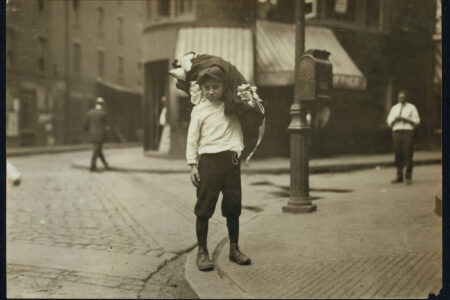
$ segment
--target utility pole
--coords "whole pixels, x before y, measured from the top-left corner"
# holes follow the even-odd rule
[[[312,204],[309,194],[309,155],[308,153],[310,128],[306,119],[307,109],[304,101],[300,101],[300,87],[299,80],[301,75],[299,66],[301,57],[304,52],[305,44],[305,20],[304,16],[305,12],[304,8],[305,6],[304,0],[295,0],[296,43],[295,50],[295,88],[294,101],[290,110],[291,118],[291,122],[288,128],[290,135],[290,168],[291,172],[290,177],[290,199],[287,204],[282,208],[283,212],[300,213],[312,212],[316,210],[316,205]]]

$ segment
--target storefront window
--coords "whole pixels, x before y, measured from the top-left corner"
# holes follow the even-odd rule
[[[146,1],[146,12],[148,21],[155,21],[171,19],[175,20],[179,17],[191,15],[194,9],[194,0],[159,0],[155,1]]]
[[[368,27],[378,27],[380,22],[380,1],[378,0],[369,0],[371,1],[367,1],[366,12],[366,23]]]
[[[170,16],[171,1],[169,0],[158,0],[158,14],[161,16]]]
[[[356,3],[356,0],[334,0],[334,5],[333,10],[331,13],[331,17],[338,20],[342,21],[353,22],[355,21]]]

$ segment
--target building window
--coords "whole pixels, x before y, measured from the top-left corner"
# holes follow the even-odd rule
[[[98,36],[103,37],[104,18],[104,9],[100,7],[98,7],[97,9],[98,17],[97,24],[98,32]]]
[[[104,78],[105,56],[104,51],[102,50],[98,50],[97,57],[98,55],[98,60],[97,58],[98,64],[98,77],[103,78]]]
[[[366,25],[369,27],[378,27],[380,24],[380,1],[378,0],[369,0],[371,1],[367,1],[366,12]]]
[[[356,0],[334,0],[334,10],[332,14],[332,17],[339,20],[350,22],[354,22],[355,20],[356,4]]]
[[[356,0],[330,0],[330,2],[326,1],[320,3],[324,6],[323,14],[324,13],[322,17],[332,19],[339,21],[346,22],[356,22]]]
[[[9,67],[13,65],[14,63],[14,55],[12,50],[7,50],[7,66],[9,66]]]
[[[80,25],[80,1],[78,0],[72,0],[72,4],[73,10],[75,14],[75,19],[74,17],[75,24],[73,24],[77,27],[81,26]]]
[[[152,19],[152,1],[146,1],[146,13],[147,19],[148,21]]]
[[[142,84],[142,79],[143,75],[142,70],[142,64],[140,61],[137,65],[138,73],[138,85],[141,86]]]
[[[317,16],[317,0],[305,0],[305,19],[308,19],[313,18]]]
[[[119,44],[123,44],[124,40],[122,39],[124,38],[123,35],[123,19],[122,17],[118,17],[118,42]]]
[[[183,14],[192,12],[193,8],[193,1],[191,0],[177,0],[177,14]]]
[[[45,64],[46,50],[46,44],[47,42],[45,38],[41,37],[39,37],[38,41],[39,45],[38,54],[39,54],[38,59],[38,70],[41,72],[45,72],[45,68],[46,62]]]
[[[124,79],[124,60],[123,56],[119,56],[118,59],[118,81],[121,83],[123,83]]]
[[[6,31],[6,41],[7,61],[7,66],[12,66],[14,62],[15,39],[15,30],[11,28],[7,28]]]
[[[43,57],[39,57],[38,60],[38,68],[40,72],[45,72],[45,59]]]
[[[171,6],[171,0],[158,0],[157,4],[158,6],[158,14],[161,16],[170,16]]]
[[[73,73],[76,74],[80,75],[81,73],[81,45],[78,43],[73,43]]]
[[[44,0],[38,0],[38,7],[40,12],[42,12],[44,9]]]
[[[72,3],[73,9],[76,13],[79,9],[79,0],[73,0]]]

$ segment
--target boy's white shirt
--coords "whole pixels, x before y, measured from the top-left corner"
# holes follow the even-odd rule
[[[244,147],[242,130],[239,122],[235,115],[227,116],[224,113],[224,102],[220,101],[209,101],[203,97],[199,103],[192,110],[187,139],[186,158],[188,164],[197,164],[199,155],[206,153],[216,153],[224,151],[235,151],[240,156]]]

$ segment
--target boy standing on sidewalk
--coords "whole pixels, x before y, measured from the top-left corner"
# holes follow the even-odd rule
[[[239,217],[241,213],[241,199],[240,156],[244,146],[241,126],[235,114],[225,114],[224,94],[229,88],[223,69],[216,65],[206,67],[198,73],[197,81],[201,90],[201,100],[192,110],[188,133],[186,154],[187,162],[191,167],[191,181],[197,189],[197,202],[195,207],[196,221],[196,232],[198,244],[198,251],[197,264],[200,271],[213,270],[214,264],[208,255],[207,244],[207,238],[209,218],[213,215],[220,191],[223,196],[221,205],[222,215],[226,217],[230,243],[230,260],[242,265],[251,263],[251,259],[241,252],[238,247],[239,229]]]

